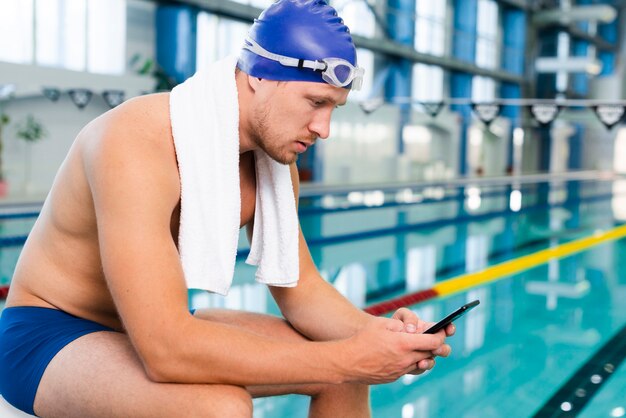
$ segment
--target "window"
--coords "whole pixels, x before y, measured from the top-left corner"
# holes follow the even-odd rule
[[[274,2],[276,0],[232,0],[235,2],[243,4],[248,4],[248,5],[262,9],[266,8]]]
[[[126,0],[4,0],[2,7],[4,13],[0,17],[0,60],[25,64],[36,64],[63,68],[80,71],[114,74],[122,74],[125,69],[126,21]]]
[[[217,55],[218,59],[232,54],[238,54],[242,47],[244,40],[247,35],[250,25],[246,23],[223,18],[219,20],[218,27],[217,42],[218,40],[217,49]]]
[[[439,56],[444,55],[446,43],[445,34],[446,0],[416,0],[415,38],[414,43],[415,49],[419,52],[426,53]]]
[[[476,102],[484,102],[493,100],[496,96],[496,88],[497,84],[495,80],[491,78],[482,76],[474,76],[472,82],[472,100]]]
[[[87,11],[87,71],[96,73],[115,74],[123,74],[125,70],[126,56],[126,0],[89,0]]]
[[[444,72],[443,68],[436,66],[417,63],[413,66],[412,83],[412,95],[413,99],[424,102],[440,102],[443,98]]]
[[[445,36],[446,0],[416,0],[416,14],[414,48],[419,52],[440,56],[445,54],[446,41]],[[412,81],[412,96],[416,101],[433,102],[441,101],[443,96],[444,76],[444,69],[437,66],[418,63],[413,66]]]
[[[196,69],[199,70],[205,68],[211,63],[217,60],[218,42],[217,35],[219,19],[217,16],[206,12],[199,12],[197,19],[197,31],[196,54]]]
[[[0,14],[0,60],[16,63],[32,63],[33,47],[32,27],[33,23],[33,0],[3,0],[1,5],[2,11]]]
[[[356,1],[342,1],[336,1],[331,4],[335,7],[339,15],[350,29],[351,33],[362,36],[372,38],[374,37],[376,28],[376,22],[375,17],[369,7],[364,0]]]
[[[197,28],[197,46],[196,63],[197,69],[205,68],[210,63],[229,55],[238,55],[250,26],[249,24],[221,17],[205,12],[198,13]]]
[[[69,1],[63,0],[35,1],[36,29],[36,63],[45,66],[60,67],[79,71],[86,70],[86,27],[85,23],[86,15],[86,2],[82,0]]]
[[[476,60],[476,65],[487,68],[495,68],[499,65],[498,58],[498,4],[493,0],[479,0],[478,5],[477,27]]]

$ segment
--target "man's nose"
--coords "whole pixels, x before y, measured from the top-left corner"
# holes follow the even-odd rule
[[[314,118],[311,122],[309,126],[309,130],[320,138],[323,139],[327,139],[329,135],[330,131],[330,113],[325,113]]]

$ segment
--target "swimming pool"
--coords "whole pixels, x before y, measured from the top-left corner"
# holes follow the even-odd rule
[[[624,219],[622,180],[557,181],[531,184],[451,187],[441,186],[391,192],[360,192],[351,195],[311,196],[301,200],[302,226],[321,274],[361,308],[435,287],[464,274],[487,271],[508,261],[518,265],[520,271],[411,306],[422,318],[436,320],[469,300],[481,299],[481,305],[457,323],[457,335],[449,340],[454,350],[449,358],[439,360],[434,370],[418,377],[406,376],[394,383],[372,387],[372,408],[375,417],[538,417],[561,416],[604,417],[625,415],[626,371],[620,363],[626,351],[626,310],[622,306],[626,298],[626,239],[607,239],[566,256],[533,265],[522,258],[546,250],[556,253],[569,243],[619,227]],[[265,288],[253,282],[254,269],[244,264],[247,243],[242,238],[235,285],[227,298],[190,291],[190,302],[194,307],[218,306],[272,313],[278,312]],[[303,397],[288,396],[256,401],[255,417],[306,417],[307,400]],[[2,219],[0,237],[27,235],[30,219]],[[0,247],[0,277],[9,277],[20,247],[14,245]]]

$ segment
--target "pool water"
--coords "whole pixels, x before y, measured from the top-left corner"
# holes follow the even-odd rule
[[[375,417],[537,417],[562,416],[603,417],[625,415],[626,372],[620,362],[623,355],[611,353],[609,347],[626,343],[619,335],[626,325],[626,239],[607,240],[574,253],[462,291],[410,306],[422,318],[435,321],[469,301],[480,298],[481,305],[457,322],[457,334],[448,340],[454,351],[448,359],[438,359],[435,369],[420,376],[406,376],[393,383],[372,387],[372,409]],[[300,202],[301,224],[320,273],[360,308],[428,288],[463,274],[482,271],[500,263],[528,255],[615,228],[626,219],[621,181],[568,181],[510,186],[437,187],[346,196],[310,196]],[[227,298],[190,290],[190,304],[194,307],[225,307],[277,314],[278,310],[265,287],[254,282],[254,269],[244,264],[248,244],[242,235],[234,285]],[[9,282],[19,251],[19,245],[1,245],[3,237],[26,236],[34,219],[0,219],[0,284]],[[296,395],[256,400],[255,417],[306,417],[308,399]],[[612,372],[597,372],[591,360],[603,362],[596,366]]]

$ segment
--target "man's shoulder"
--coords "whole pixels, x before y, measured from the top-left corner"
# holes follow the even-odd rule
[[[165,199],[173,205],[177,202],[180,192],[180,184],[175,151],[170,128],[167,95],[160,94],[137,98],[117,107],[96,119],[81,132],[79,140],[80,155],[90,187],[103,193],[111,191],[123,195],[120,190],[124,189],[137,191],[137,196],[141,195],[141,189],[158,189],[161,196],[168,196],[172,199]]]
[[[162,163],[174,161],[173,167],[177,174],[175,159],[175,153],[169,119],[169,94],[153,94],[132,99],[104,114],[90,123],[79,135],[79,142],[81,142],[82,156],[87,163],[86,167],[91,167],[93,163],[99,162],[104,164],[93,164],[93,167],[106,166],[115,161],[120,161],[132,162],[134,166],[161,164],[165,169],[168,165]]]
[[[152,94],[134,98],[103,114],[91,122],[79,133],[78,140],[88,153],[102,151],[106,149],[110,152],[117,150],[125,150],[148,145],[152,147],[162,147],[168,151],[172,147],[171,128],[169,118],[169,94]]]
[[[127,136],[133,135],[140,138],[147,138],[157,136],[171,136],[169,109],[169,93],[157,93],[138,97],[131,99],[114,109],[106,113],[102,117],[103,121],[107,129],[102,132],[115,132]]]

